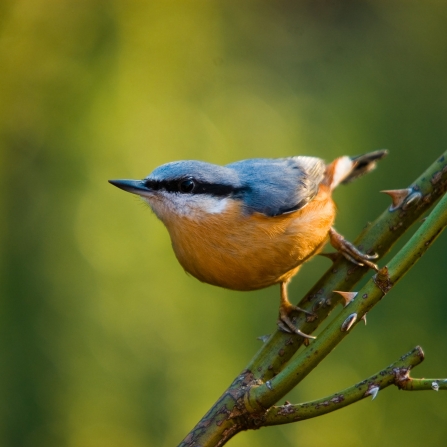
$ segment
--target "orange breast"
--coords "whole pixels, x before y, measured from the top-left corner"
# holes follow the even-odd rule
[[[335,206],[331,198],[328,188],[322,185],[318,194],[305,208],[292,213],[274,217],[268,217],[260,213],[245,215],[241,211],[239,201],[231,202],[223,212],[218,214],[199,213],[191,217],[179,216],[165,223],[170,234],[174,251],[178,260],[185,270],[203,282],[235,290],[255,290],[288,280],[296,273],[302,263],[320,251],[327,239],[328,232],[333,223],[335,215]]]

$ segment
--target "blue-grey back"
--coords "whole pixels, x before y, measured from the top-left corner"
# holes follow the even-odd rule
[[[278,215],[300,209],[313,199],[318,192],[319,186],[324,177],[325,163],[320,158],[298,156],[278,159],[251,159],[236,162],[225,166],[237,172],[241,184],[247,188],[243,200],[249,209],[271,216]]]

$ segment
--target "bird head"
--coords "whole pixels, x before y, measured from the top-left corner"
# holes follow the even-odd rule
[[[110,183],[119,188],[139,196],[148,203],[158,217],[166,224],[170,219],[180,216],[184,217],[197,218],[204,213],[216,214],[222,212],[231,200],[235,200],[242,192],[243,188],[235,171],[228,168],[199,161],[188,160],[168,163],[157,168],[145,178],[141,180],[122,179],[118,180],[109,180]]]

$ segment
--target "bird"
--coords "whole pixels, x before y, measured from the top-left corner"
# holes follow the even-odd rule
[[[387,150],[379,150],[356,156],[340,156],[327,165],[322,158],[301,155],[282,158],[255,158],[238,161],[222,166],[196,160],[186,160],[169,162],[158,167],[142,180],[123,179],[109,180],[112,185],[141,197],[152,209],[168,230],[175,255],[184,270],[202,282],[232,290],[247,291],[262,289],[276,284],[280,284],[279,328],[306,338],[316,338],[297,329],[291,315],[296,311],[308,312],[290,303],[287,292],[287,285],[303,264],[321,251],[327,241],[350,262],[378,270],[373,261],[378,255],[363,253],[334,229],[336,209],[331,192],[341,183],[346,184],[373,170],[377,161],[387,155]]]

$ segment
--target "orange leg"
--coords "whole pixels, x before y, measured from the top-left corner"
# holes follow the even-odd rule
[[[303,312],[310,315],[314,315],[312,313],[298,307],[299,306],[292,305],[288,299],[287,292],[287,282],[281,282],[280,285],[280,300],[279,315],[278,326],[281,330],[285,332],[294,333],[300,335],[305,338],[311,339],[315,339],[316,337],[306,334],[301,331],[295,326],[290,317],[291,313],[296,311]]]
[[[356,248],[353,244],[348,241],[333,228],[332,227],[329,231],[330,244],[348,260],[353,263],[361,266],[365,265],[377,271],[379,267],[370,260],[378,258],[377,254],[372,255],[368,255],[362,252]]]

